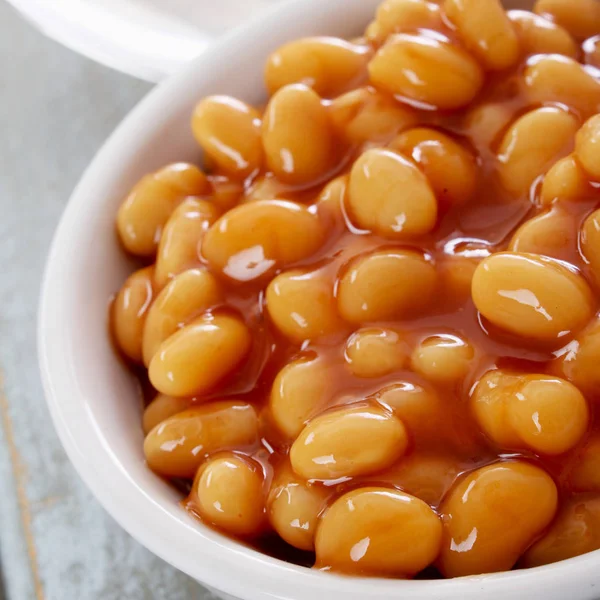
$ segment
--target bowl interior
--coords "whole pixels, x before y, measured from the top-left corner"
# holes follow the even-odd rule
[[[195,102],[208,94],[230,94],[256,104],[265,99],[261,72],[266,56],[283,42],[307,35],[334,35],[350,37],[362,31],[380,0],[297,0],[276,8],[258,23],[252,23],[223,39],[184,71],[152,92],[129,116],[100,151],[71,198],[52,244],[43,288],[39,324],[39,352],[44,387],[55,426],[75,467],[102,504],[128,532],[165,560],[207,584],[245,600],[292,599],[362,600],[393,597],[403,592],[414,598],[459,598],[478,597],[485,589],[491,599],[526,585],[534,571],[441,582],[403,582],[343,578],[304,569],[263,556],[192,520],[178,505],[179,493],[146,468],[142,451],[141,408],[136,382],[116,357],[107,334],[107,303],[133,269],[132,263],[126,259],[117,242],[114,224],[116,211],[125,194],[141,176],[170,162],[202,160],[188,123]],[[555,591],[563,578],[560,572],[575,573],[566,562],[536,578],[536,593]],[[600,584],[600,576],[589,556],[578,560],[581,568],[579,585]]]

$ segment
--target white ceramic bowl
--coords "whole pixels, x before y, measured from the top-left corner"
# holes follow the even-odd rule
[[[140,176],[171,161],[197,160],[201,157],[189,129],[190,114],[198,98],[215,93],[233,94],[253,103],[263,100],[262,69],[267,53],[290,39],[313,34],[355,35],[370,19],[378,0],[299,0],[279,6],[265,17],[228,36],[175,77],[151,92],[119,127],[93,161],[68,204],[51,248],[42,294],[39,322],[39,349],[42,378],[50,411],[60,438],[77,471],[104,507],[130,534],[157,555],[206,585],[244,600],[380,600],[392,598],[466,600],[519,598],[553,600],[571,599],[588,600],[600,597],[600,551],[543,568],[443,581],[405,581],[343,577],[294,566],[253,551],[193,520],[178,504],[179,496],[170,486],[149,471],[144,464],[140,412],[134,380],[114,356],[107,334],[107,304],[109,296],[118,289],[132,268],[116,243],[114,223],[117,208],[125,193]]]

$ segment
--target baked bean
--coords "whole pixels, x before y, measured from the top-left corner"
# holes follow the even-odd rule
[[[597,283],[600,283],[600,210],[596,210],[586,218],[581,229],[580,238],[580,247],[582,254],[587,262],[590,266]]]
[[[532,253],[560,259],[568,255],[577,246],[577,234],[576,229],[569,214],[564,212],[558,205],[549,211],[542,213],[524,222],[513,236],[508,249],[515,252]]]
[[[357,331],[351,335],[346,344],[345,351],[345,357],[351,372],[357,377],[370,378],[383,376],[403,368],[408,358],[408,345],[396,331],[390,329],[366,328]]]
[[[476,147],[488,150],[493,143],[510,122],[513,116],[513,111],[504,103],[499,102],[495,103],[487,102],[489,103],[480,104],[471,109],[466,112],[465,122],[467,134],[471,141]]]
[[[553,366],[553,371],[570,381],[585,393],[595,395],[600,393],[600,369],[598,369],[598,356],[600,356],[600,322],[597,318],[588,326],[576,340],[565,348],[565,352],[561,355]]]
[[[439,438],[442,415],[440,398],[433,388],[408,381],[392,384],[375,393],[372,398],[390,410],[403,422],[410,433],[417,440]]]
[[[576,39],[581,40],[596,34],[600,31],[600,6],[596,0],[537,0],[534,10],[537,14],[544,15],[562,26],[573,35]]]
[[[414,350],[411,357],[411,363],[412,369],[430,381],[445,383],[452,383],[462,380],[468,372],[471,362],[474,358],[474,349],[468,341],[456,335],[443,334],[428,337],[420,342]]]
[[[585,325],[594,312],[594,301],[590,288],[581,276],[558,261],[538,255],[512,252],[495,253],[481,262],[475,271],[472,283],[472,295],[476,307],[484,317],[498,327],[514,334],[534,341],[557,342],[567,335],[576,331]]]
[[[340,278],[337,292],[338,310],[341,317],[352,323],[360,323],[391,319],[400,319],[425,309],[431,300],[436,289],[437,279],[435,268],[428,257],[416,251],[407,249],[382,250],[359,257],[352,261]]]
[[[566,452],[580,442],[587,429],[589,418],[589,412],[585,398],[577,388],[563,379],[546,375],[518,375],[499,370],[489,372],[480,380],[470,401],[476,419],[485,434],[497,445],[504,448],[527,448],[543,454],[554,455]]]
[[[600,436],[596,434],[588,440],[585,446],[577,456],[573,464],[569,474],[569,483],[572,489],[579,492],[600,492]]]
[[[116,297],[112,307],[112,329],[115,341],[120,351],[129,359],[137,363],[142,363],[142,342],[145,323],[154,296],[153,281],[153,267],[146,267],[135,272],[127,279]]]
[[[316,206],[317,215],[322,222],[329,226],[330,234],[336,229],[345,228],[344,206],[347,198],[348,182],[348,176],[344,175],[336,178],[329,182],[322,190],[317,199]]]
[[[155,427],[169,418],[189,408],[194,400],[187,398],[176,398],[162,394],[158,394],[144,410],[142,421],[143,432],[147,434]]]
[[[472,57],[460,48],[439,37],[405,34],[396,34],[389,37],[387,42],[376,54],[369,64],[369,73],[371,82],[380,89],[403,98],[407,101],[440,109],[456,109],[467,105],[477,95],[483,84],[483,74],[481,69]]]
[[[395,152],[378,148],[365,151],[355,162],[350,173],[348,196],[348,208],[351,218],[358,227],[391,239],[400,239],[429,232],[434,228],[437,216],[437,200],[427,179],[419,169],[406,158]]]
[[[341,325],[333,295],[333,282],[328,280],[320,271],[308,272],[295,270],[284,272],[271,281],[266,291],[267,310],[273,322],[279,331],[292,341],[299,343],[309,339],[314,340],[337,331]]]
[[[384,0],[377,9],[375,19],[366,31],[366,36],[372,43],[382,44],[391,33],[408,32],[423,29],[439,29],[442,24],[439,6],[432,2],[424,0]]]
[[[431,128],[415,128],[402,133],[393,140],[390,145],[391,149],[412,158],[422,170],[430,184],[440,205],[447,207],[455,206],[463,204],[470,200],[475,191],[477,176],[475,159],[471,153],[446,134]]]
[[[260,114],[254,108],[239,100],[228,96],[212,96],[204,99],[196,106],[192,119],[192,131],[198,143],[219,168],[231,177],[243,178],[260,168],[263,156],[261,137],[261,121]]]
[[[471,257],[456,255],[448,255],[436,265],[439,273],[441,294],[444,299],[444,306],[449,309],[462,305],[466,302],[471,299],[471,286],[473,275],[481,259]]]
[[[155,267],[154,278],[156,286],[161,289],[176,275],[198,262],[198,253],[200,240],[208,228],[219,216],[219,212],[215,206],[209,202],[192,198],[188,198],[177,207],[165,225],[158,248]]]
[[[302,550],[314,551],[314,541],[319,515],[326,506],[326,501],[332,491],[316,483],[308,483],[297,477],[286,460],[282,465],[277,467],[267,502],[269,522],[282,539],[291,545]]]
[[[543,181],[540,196],[540,201],[542,205],[547,205],[557,201],[575,201],[588,199],[593,192],[589,182],[588,177],[575,155],[571,154],[555,163],[546,174]]]
[[[268,166],[279,179],[287,183],[298,184],[313,183],[327,173],[333,165],[335,143],[332,125],[326,108],[317,93],[305,85],[298,84],[283,87],[274,94],[269,102],[265,111],[262,134],[262,139]]]
[[[348,492],[333,503],[324,514],[318,527],[315,542],[317,567],[330,567],[335,570],[371,575],[409,577],[422,570],[434,561],[441,547],[442,526],[439,518],[427,504],[417,498],[393,489],[374,487],[367,487]]]
[[[320,409],[324,406],[331,388],[331,382],[328,372],[331,365],[328,361],[321,357],[314,356],[299,358],[289,363],[279,371],[273,383],[269,403],[272,418],[281,432],[292,439],[298,436],[310,418]]]
[[[445,14],[454,25],[462,42],[482,63],[488,70],[503,70],[515,64],[519,57],[519,44],[517,35],[499,0],[445,0],[443,6]]]
[[[340,409],[322,415],[309,422],[292,445],[290,452],[290,459],[294,472],[303,478],[324,480],[375,473],[390,466],[405,453],[408,443],[406,430],[401,421],[381,408],[366,405]]]
[[[525,10],[511,10],[507,14],[517,34],[523,52],[528,55],[543,54],[561,54],[576,59],[579,53],[577,45],[567,30],[545,18]]]
[[[509,461],[495,464],[475,470],[461,480],[448,494],[440,507],[444,529],[441,552],[436,564],[445,577],[453,577],[496,572],[510,569],[526,549],[544,530],[554,517],[557,506],[557,490],[553,481],[544,470],[521,461]]]
[[[422,453],[414,453],[400,461],[394,476],[395,482],[400,485],[403,491],[416,497],[430,505],[435,506],[439,504],[461,470],[456,462],[449,457],[441,455]]]
[[[259,465],[248,459],[232,453],[228,453],[210,459],[200,470],[196,479],[187,505],[204,520],[231,534],[247,537],[259,534],[264,527],[266,519],[263,489],[263,476]]]
[[[258,439],[258,420],[254,408],[245,402],[237,401],[218,401],[185,410],[169,417],[149,432],[144,442],[144,451],[148,464],[152,470],[164,476],[173,477],[193,478],[198,468],[208,455],[219,451],[253,445]]]
[[[534,181],[547,170],[552,163],[570,150],[578,127],[577,119],[562,109],[555,107],[544,107],[530,111],[516,120],[504,136],[498,150],[498,171],[503,186],[513,194],[527,195]]]
[[[311,87],[321,96],[328,97],[344,91],[366,77],[366,67],[372,51],[369,46],[352,43],[342,39],[331,37],[313,37],[293,41],[276,50],[268,59],[265,70],[265,78],[267,89],[271,95],[286,85],[300,83]]]
[[[211,175],[212,192],[210,198],[212,203],[221,211],[225,211],[229,210],[238,204],[244,193],[244,187],[242,182],[230,179],[221,175]]]
[[[569,107],[579,113],[581,117],[586,118],[600,111],[600,82],[587,70],[577,62],[567,57],[554,54],[555,55],[541,55],[531,58],[524,72],[525,85],[531,101],[539,103],[559,103]]]
[[[240,318],[224,314],[206,314],[199,317],[169,337],[160,345],[150,362],[148,372],[151,383],[159,392],[177,397],[198,395],[211,391],[236,369],[235,368],[246,358],[251,346],[251,333]]]
[[[545,535],[529,548],[519,563],[524,567],[535,567],[575,557],[595,550],[600,549],[600,497],[595,496],[587,497],[579,497],[575,496],[567,501]]]
[[[580,163],[593,180],[600,181],[600,114],[598,114],[588,120],[580,129],[576,137],[575,154]]]
[[[156,298],[148,312],[143,332],[143,340],[142,351],[144,364],[148,366],[161,344],[182,326],[209,309],[220,303],[222,299],[221,288],[214,276],[204,269],[191,269],[182,273],[171,280]]]
[[[399,103],[392,97],[369,87],[364,87],[347,93],[332,100],[329,107],[330,118],[338,136],[350,144],[356,145],[371,141],[386,141],[399,132],[416,124],[418,120],[418,116],[415,110]]]
[[[163,227],[177,206],[185,197],[201,195],[209,190],[209,185],[204,174],[196,166],[184,163],[175,163],[141,179],[132,190],[120,207],[117,216],[117,230],[122,244],[127,251],[137,256],[150,257],[155,255],[161,236]]]
[[[272,272],[277,268],[282,267],[307,257],[316,251],[325,240],[325,230],[314,212],[299,204],[290,201],[264,200],[238,206],[221,217],[208,231],[204,236],[201,248],[202,254],[212,268],[223,273],[231,279],[242,282],[250,281]]]

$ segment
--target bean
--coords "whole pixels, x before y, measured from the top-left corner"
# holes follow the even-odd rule
[[[526,448],[542,454],[553,455],[561,454],[571,449],[582,440],[589,422],[589,410],[585,399],[579,390],[564,379],[546,375],[523,375],[497,370],[486,373],[475,389],[471,399],[471,405],[478,424],[493,443],[502,448]]]
[[[348,208],[350,217],[358,227],[391,239],[402,239],[407,237],[427,233],[434,228],[437,216],[437,201],[429,181],[414,164],[400,154],[384,149],[373,149],[365,151],[355,162],[350,173],[348,196]]]
[[[211,391],[233,373],[250,351],[251,343],[251,333],[240,318],[224,314],[212,314],[208,313],[199,317],[165,340],[159,347],[150,362],[148,372],[151,383],[161,393],[178,397],[198,395]]]
[[[372,406],[358,406],[336,410],[322,415],[310,421],[294,442],[290,451],[290,459],[294,472],[305,479],[314,479],[327,480],[373,473],[388,467],[405,453],[408,443],[406,431],[401,421],[382,409]]]
[[[120,351],[130,360],[137,363],[142,363],[142,342],[145,323],[155,294],[153,284],[153,267],[146,267],[135,272],[126,280],[114,301],[112,308],[112,329],[115,341]]]
[[[327,110],[317,93],[305,85],[297,84],[285,86],[277,91],[271,98],[265,111],[262,134],[262,138],[268,167],[283,182],[294,184],[304,184],[313,183],[322,177],[332,168],[334,159],[334,142],[333,130]]]
[[[187,198],[174,211],[165,225],[158,248],[154,276],[156,286],[161,289],[175,276],[191,266],[196,266],[199,260],[198,253],[200,241],[208,228],[219,216],[219,212],[215,206],[209,202],[192,198]]]
[[[322,409],[328,399],[331,386],[331,380],[328,374],[331,364],[326,359],[316,356],[299,358],[289,363],[281,369],[275,378],[270,395],[269,404],[273,420],[281,432],[291,439],[295,439],[300,433],[309,419]]]
[[[529,112],[517,119],[505,134],[498,150],[498,171],[503,187],[514,194],[527,196],[532,185],[538,177],[544,173],[551,164],[571,149],[578,126],[577,119],[562,109],[555,107],[543,107]]]
[[[334,37],[312,37],[293,41],[276,50],[268,59],[265,70],[265,79],[268,92],[272,95],[286,85],[300,83],[311,87],[320,95],[326,97],[338,95],[366,77],[366,68],[371,52],[369,46],[350,42]]]
[[[494,70],[503,70],[515,64],[519,57],[519,44],[517,35],[499,0],[445,0],[443,6],[446,16],[455,26],[459,36],[466,47],[470,51],[478,58],[487,69]]]
[[[510,570],[525,550],[544,530],[553,519],[557,506],[557,492],[555,484],[544,470],[521,461],[508,461],[494,464],[475,470],[458,482],[448,494],[440,507],[444,529],[441,552],[436,564],[445,577],[454,577]]]
[[[424,310],[432,299],[437,285],[437,277],[435,269],[430,260],[417,251],[397,249],[399,250],[383,250],[361,256],[352,261],[340,277],[337,300],[339,313],[346,320],[352,323],[360,323],[383,320],[400,319]]]
[[[214,307],[222,301],[221,287],[215,278],[206,269],[191,269],[176,276],[160,293],[148,311],[143,333],[143,354],[144,364],[148,366],[161,344],[181,327],[210,308]]]
[[[152,257],[156,253],[164,225],[180,202],[187,196],[201,195],[210,189],[205,176],[196,166],[184,163],[175,163],[141,179],[132,190],[119,209],[117,216],[117,229],[121,242],[126,250],[132,254],[144,257]]]
[[[231,534],[246,537],[258,535],[265,527],[265,507],[263,489],[263,476],[259,465],[248,459],[232,453],[228,453],[210,459],[201,469],[195,481],[187,506],[199,514],[203,520],[218,527]]]
[[[585,325],[594,312],[594,300],[589,286],[579,274],[555,260],[533,254],[505,252],[495,254],[483,260],[475,271],[472,284],[473,301],[482,315],[499,328],[534,341],[556,343],[566,335],[574,333]]]
[[[192,131],[196,140],[216,166],[231,177],[242,179],[261,167],[263,156],[261,137],[261,120],[259,112],[244,102],[228,96],[211,96],[203,99],[196,107],[192,119]]]
[[[231,279],[240,282],[251,281],[273,272],[277,268],[282,267],[307,257],[316,252],[325,240],[325,231],[318,217],[306,207],[290,201],[264,200],[238,206],[221,217],[208,231],[204,237],[201,250],[204,257],[213,269],[224,274]]]
[[[188,409],[169,417],[149,432],[144,442],[144,451],[149,467],[159,474],[170,477],[193,478],[198,468],[209,454],[254,444],[258,438],[258,420],[254,408],[245,402],[237,401],[219,401]]]
[[[426,504],[417,498],[393,489],[374,487],[366,487],[346,493],[332,504],[322,518],[317,531],[315,543],[318,568],[330,567],[336,570],[366,575],[409,577],[422,570],[434,561],[440,549],[442,530],[440,519]]]
[[[464,107],[472,101],[483,85],[483,72],[474,59],[463,50],[448,41],[431,36],[406,34],[390,35],[387,42],[376,54],[369,64],[370,80],[374,86],[392,94],[397,95],[415,104],[444,110]]]

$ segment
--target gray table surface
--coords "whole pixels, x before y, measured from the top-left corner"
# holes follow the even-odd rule
[[[84,169],[112,129],[150,87],[146,84],[94,64],[45,38],[0,0],[0,555],[3,588],[0,599],[7,600],[207,600],[214,598],[196,583],[149,553],[119,528],[90,495],[70,465],[54,431],[44,401],[38,372],[35,341],[36,314],[41,275],[52,235],[67,199]]]

